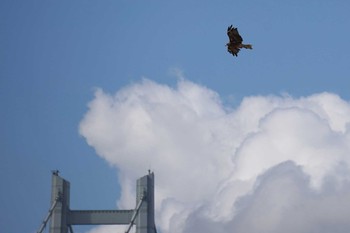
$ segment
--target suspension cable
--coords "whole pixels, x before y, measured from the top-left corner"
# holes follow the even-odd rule
[[[146,195],[145,194],[145,192],[141,197],[135,209],[129,225],[125,233],[129,233],[129,232],[131,229],[137,216],[142,204],[145,199]]]
[[[51,206],[48,212],[48,214],[42,223],[38,231],[36,232],[38,233],[42,233],[46,226],[48,221],[50,218],[58,202],[60,202],[62,197],[60,191],[57,196]]]

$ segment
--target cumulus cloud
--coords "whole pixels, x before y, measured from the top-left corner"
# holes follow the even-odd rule
[[[125,232],[125,230],[126,228],[121,225],[103,225],[93,228],[86,233],[100,233],[105,232],[103,233],[110,232],[115,232],[113,233],[120,232]],[[136,231],[131,231],[132,233]]]
[[[150,168],[155,172],[156,182],[156,223],[158,230],[164,233],[186,232],[234,232],[238,233],[263,232],[344,232],[350,230],[350,225],[346,219],[350,211],[350,172],[349,168],[350,150],[350,103],[331,93],[321,93],[299,98],[288,96],[252,96],[244,98],[238,107],[225,106],[216,92],[205,87],[181,78],[175,87],[160,84],[146,79],[123,88],[114,94],[105,93],[101,88],[95,92],[95,97],[89,104],[89,109],[80,124],[80,132],[100,156],[118,169],[122,195],[118,203],[119,208],[133,208],[135,204],[135,180],[146,172]]]

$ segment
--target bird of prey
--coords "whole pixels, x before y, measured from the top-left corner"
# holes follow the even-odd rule
[[[233,55],[233,56],[237,56],[237,55],[241,48],[250,49],[252,49],[252,45],[250,44],[242,44],[243,40],[243,39],[240,35],[237,29],[231,25],[227,29],[227,34],[229,38],[229,43],[226,44],[227,48],[227,51]]]

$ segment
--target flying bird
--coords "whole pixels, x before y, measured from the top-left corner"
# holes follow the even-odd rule
[[[250,49],[252,49],[252,45],[250,44],[242,44],[243,40],[243,39],[240,35],[237,29],[231,25],[227,29],[227,34],[229,38],[229,43],[226,44],[227,48],[227,51],[233,55],[233,56],[237,56],[237,55],[241,48]]]

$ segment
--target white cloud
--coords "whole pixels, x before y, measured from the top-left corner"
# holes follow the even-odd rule
[[[103,225],[94,228],[88,231],[87,233],[92,233],[113,232],[125,232],[126,228],[125,226],[117,225]],[[136,232],[135,231],[131,230],[132,233]]]
[[[118,168],[122,194],[119,204],[119,208],[132,208],[135,203],[135,180],[146,172],[150,167],[156,174],[156,221],[158,229],[164,233],[183,232],[279,232],[286,227],[291,227],[290,232],[330,232],[327,227],[337,229],[350,229],[343,216],[349,212],[339,200],[350,203],[349,180],[350,136],[349,132],[350,112],[350,104],[334,94],[323,93],[301,98],[293,98],[289,96],[258,96],[246,97],[236,109],[230,109],[221,103],[219,95],[212,90],[181,78],[175,88],[145,79],[140,82],[123,88],[113,95],[97,90],[86,114],[80,125],[80,132],[99,155],[112,165]],[[293,221],[298,222],[298,227],[292,228]]]

